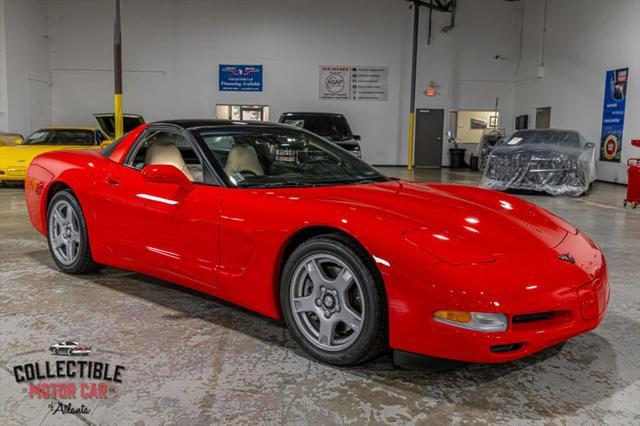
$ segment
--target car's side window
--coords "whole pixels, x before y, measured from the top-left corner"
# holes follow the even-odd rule
[[[205,141],[209,149],[210,149],[216,160],[220,165],[225,165],[227,160],[228,155],[234,143],[234,139],[233,136],[227,135],[217,135],[206,139]]]
[[[183,172],[188,179],[196,183],[203,183],[203,167],[190,141],[183,135],[173,131],[165,130],[149,131],[144,135],[142,140],[133,148],[134,150],[128,158],[126,165],[140,170],[148,165],[157,165],[161,164],[174,166]]]

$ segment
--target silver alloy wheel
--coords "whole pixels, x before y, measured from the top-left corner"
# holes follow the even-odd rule
[[[297,325],[304,336],[310,343],[324,350],[331,351],[343,350],[353,344],[360,334],[365,317],[365,307],[362,284],[358,281],[354,273],[343,261],[333,255],[321,253],[309,256],[299,263],[290,282],[290,306]]]
[[[49,220],[49,237],[53,253],[57,260],[61,263],[68,266],[74,263],[78,257],[80,249],[80,223],[76,213],[70,203],[65,200],[59,200],[52,208]]]

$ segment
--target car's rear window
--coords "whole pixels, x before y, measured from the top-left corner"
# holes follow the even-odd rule
[[[292,114],[284,116],[281,120],[282,123],[292,125],[303,128],[316,134],[334,141],[338,141],[351,138],[352,134],[346,120],[343,116],[335,115],[312,115],[302,114],[298,115]]]

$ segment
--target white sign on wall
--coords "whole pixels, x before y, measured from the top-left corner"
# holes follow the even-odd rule
[[[336,65],[321,65],[319,68],[319,96],[320,100],[344,100],[367,101],[388,101],[388,66],[358,66]]]

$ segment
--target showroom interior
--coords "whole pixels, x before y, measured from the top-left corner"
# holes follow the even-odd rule
[[[0,417],[3,424],[537,424],[639,424],[640,418],[640,211],[640,47],[640,0],[120,0],[120,20],[116,20],[116,0],[0,0],[0,359]],[[359,157],[384,175],[412,182],[488,188],[545,209],[567,222],[605,255],[610,291],[606,313],[598,327],[543,350],[509,362],[463,362],[424,357],[404,366],[389,349],[363,364],[339,366],[317,360],[299,347],[283,322],[244,305],[116,266],[79,276],[61,273],[49,254],[47,239],[33,227],[25,196],[42,189],[23,163],[20,178],[10,179],[9,159],[46,129],[94,128],[97,148],[124,146],[130,128],[101,130],[93,114],[111,114],[118,109],[114,96],[114,54],[121,52],[122,111],[148,123],[170,120],[187,129],[186,119],[235,123],[252,121],[301,127],[311,117],[329,121],[347,133],[339,140],[305,127]],[[84,342],[95,349],[87,359],[122,366],[123,381],[108,383],[108,396],[70,399],[31,396],[27,383],[19,383],[13,367],[59,360],[53,343]],[[539,171],[514,150],[533,134],[551,138],[555,128],[574,139],[581,153],[574,170],[552,183],[529,177]],[[421,214],[408,193],[374,208]],[[555,141],[537,144],[556,166],[570,152]],[[73,412],[52,409],[50,403],[72,404]],[[453,208],[438,210],[443,216],[458,214]],[[325,199],[339,198],[325,188]],[[474,250],[459,245],[459,254]]]

